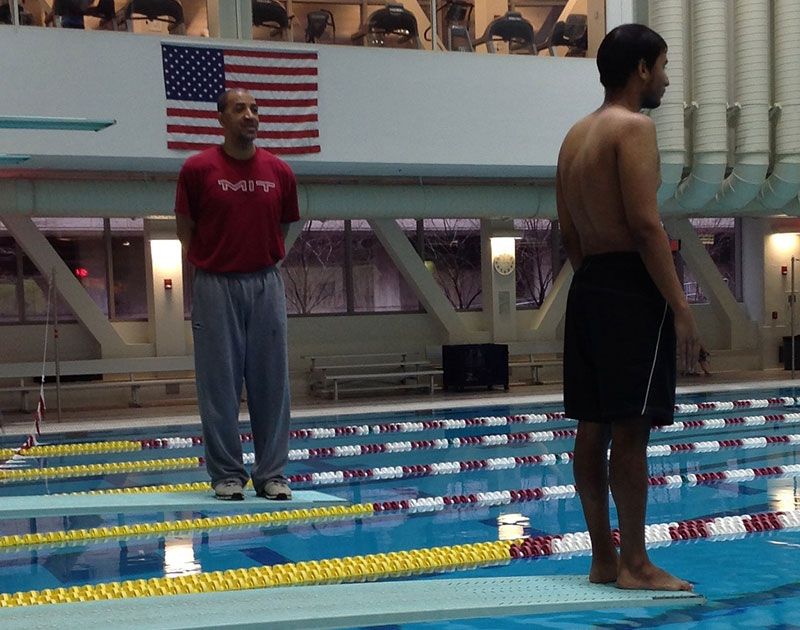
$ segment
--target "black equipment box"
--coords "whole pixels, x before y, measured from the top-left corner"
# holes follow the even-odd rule
[[[442,345],[443,390],[451,388],[462,390],[466,387],[480,386],[491,389],[495,385],[502,385],[506,391],[509,387],[508,354],[508,346],[504,344],[465,344],[461,345]]]

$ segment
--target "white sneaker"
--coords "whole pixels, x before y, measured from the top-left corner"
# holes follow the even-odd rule
[[[215,498],[222,500],[244,500],[243,486],[238,480],[230,479],[219,482],[215,487],[214,485]]]
[[[292,492],[285,480],[279,478],[269,480],[258,494],[259,497],[275,500],[290,500],[292,497]]]

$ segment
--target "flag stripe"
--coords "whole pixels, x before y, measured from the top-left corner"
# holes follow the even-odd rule
[[[316,107],[318,103],[317,99],[301,98],[282,98],[278,99],[264,98],[260,98],[254,93],[258,107]],[[167,101],[168,104],[175,105],[180,104],[181,108],[211,111],[216,112],[216,102],[199,104],[195,103],[187,103],[180,101]]]
[[[296,85],[309,84],[310,80],[314,81],[317,77],[310,77],[307,75],[277,75],[272,73],[266,74],[260,74],[244,72],[226,72],[225,76],[227,83],[240,83],[244,84],[251,83],[256,83],[264,85],[268,82],[274,84],[292,84]]]
[[[227,89],[240,88],[250,91],[256,99],[260,96],[263,98],[265,94],[275,93],[276,97],[282,92],[297,92],[296,97],[306,96],[301,92],[316,92],[317,88],[317,83],[266,83],[258,81],[246,81],[230,80],[226,79],[225,84]]]
[[[211,134],[188,134],[176,132],[169,132],[168,139],[173,142],[195,142],[210,146],[218,146],[221,142],[222,137]],[[279,138],[260,138],[256,140],[256,146],[265,146],[286,147],[295,145],[298,146],[309,146],[319,144],[318,138],[304,137],[300,138],[283,139]]]
[[[199,110],[187,110],[180,108],[167,108],[168,122],[174,123],[184,120],[191,120],[198,123],[200,119],[206,119],[217,124],[218,114],[217,109],[207,111]],[[293,123],[318,122],[318,117],[316,113],[308,113],[306,114],[259,114],[259,121],[262,125],[272,123]]]
[[[203,132],[207,133],[212,130],[217,131],[222,134],[223,130],[219,123],[215,120],[205,119],[198,119],[182,117],[168,117],[167,123],[168,127],[182,126],[195,128],[199,132]],[[316,121],[308,122],[272,122],[260,124],[259,131],[317,130],[318,126]]]
[[[255,66],[226,63],[225,70],[227,77],[232,73],[237,73],[259,75],[283,75],[290,76],[294,75],[313,76],[317,76],[317,67],[311,67],[307,68],[287,67],[265,66]]]
[[[298,146],[283,146],[257,145],[275,154],[288,155],[318,153],[322,150],[319,145]],[[167,145],[168,149],[181,150],[196,151],[218,146],[218,143],[184,142],[168,141]]]
[[[315,129],[309,129],[307,130],[286,131],[272,130],[259,130],[258,134],[258,138],[280,139],[299,138],[318,138],[319,132]],[[207,134],[223,137],[225,131],[221,128],[215,129],[200,126],[182,125],[167,125],[167,131],[172,134]]]
[[[280,59],[256,58],[252,57],[240,56],[235,53],[230,54],[226,53],[225,58],[226,63],[236,65],[241,65],[253,67],[310,68],[317,68],[317,59],[303,59],[296,57]]]
[[[284,52],[272,52],[255,50],[237,49],[224,49],[223,54],[227,56],[236,56],[253,58],[276,59],[289,59],[294,60],[299,59],[316,61],[318,56],[316,52],[308,53]]]

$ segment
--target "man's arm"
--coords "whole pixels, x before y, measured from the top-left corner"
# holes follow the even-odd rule
[[[675,314],[675,327],[678,340],[678,347],[684,367],[687,371],[697,355],[699,340],[696,326],[675,270],[668,237],[662,225],[658,214],[657,193],[660,177],[660,173],[655,126],[651,118],[637,114],[631,117],[620,135],[617,150],[618,172],[625,215],[636,247],[653,281]]]
[[[560,164],[556,174],[556,200],[560,234],[573,270],[577,270],[582,263],[583,257],[579,236],[565,203],[561,183],[561,168]]]
[[[195,226],[195,222],[188,215],[180,214],[176,214],[176,230],[177,236],[181,243],[184,251],[188,252],[191,240],[194,234]]]

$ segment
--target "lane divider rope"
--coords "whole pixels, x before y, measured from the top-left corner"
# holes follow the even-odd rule
[[[567,499],[577,495],[574,483],[555,486],[427,497],[340,506],[320,507],[174,521],[165,521],[108,527],[41,532],[0,537],[0,550],[12,550],[19,547],[50,545],[77,544],[100,540],[160,535],[177,532],[205,531],[235,527],[265,527],[285,524],[292,521],[353,519],[388,512],[426,513],[450,508],[499,506],[533,501]],[[712,484],[726,481],[743,482],[760,477],[778,476],[788,478],[800,476],[800,464],[762,468],[735,469],[705,473],[691,473],[684,475],[651,476],[648,485],[674,488],[686,485],[693,487],[699,484]]]
[[[490,434],[462,437],[366,444],[353,444],[314,448],[290,449],[288,455],[290,462],[318,458],[358,456],[381,453],[406,452],[412,450],[440,450],[465,446],[499,446],[514,442],[545,442],[574,437],[578,431],[574,429],[559,429],[548,431],[540,431],[505,434]],[[712,430],[735,426],[763,426],[770,423],[800,424],[800,413],[720,418],[680,422],[664,427],[655,427],[654,431],[672,433],[690,430]],[[115,442],[37,446],[28,450],[31,457],[62,456],[142,451],[142,443],[127,441],[113,441]],[[202,443],[201,438],[166,438],[158,440],[160,448],[175,449],[190,448]],[[252,440],[252,434],[243,434],[242,439],[246,442]],[[742,438],[745,442],[751,438]]]
[[[340,471],[328,471],[288,475],[291,483],[332,484],[350,482],[356,479],[374,479],[420,477],[438,474],[452,474],[479,469],[497,470],[537,464],[550,465],[569,463],[573,458],[573,451],[556,454],[483,459],[479,460],[440,462],[407,466],[393,466]],[[575,430],[480,436],[422,441],[403,441],[383,444],[363,445],[350,445],[320,449],[307,449],[300,453],[290,453],[290,460],[300,460],[315,457],[343,457],[373,453],[398,453],[419,450],[458,448],[465,446],[502,446],[516,442],[544,442],[574,436]],[[194,458],[170,458],[154,460],[69,466],[0,470],[0,481],[27,481],[46,478],[50,479],[149,471],[177,470],[204,466],[204,457]],[[761,436],[723,440],[651,445],[647,447],[647,457],[661,457],[680,452],[714,452],[724,448],[764,448],[773,444],[800,444],[800,433],[780,436]],[[244,464],[253,464],[254,453],[244,453]],[[800,414],[793,414],[792,422],[800,422]]]
[[[520,414],[505,416],[487,416],[462,419],[449,419],[412,422],[402,422],[299,429],[290,431],[290,439],[323,439],[351,435],[363,436],[371,434],[417,432],[442,429],[449,430],[462,429],[480,426],[506,426],[516,424],[530,424],[543,423],[566,418],[563,412]],[[82,455],[98,453],[131,452],[146,449],[162,449],[189,448],[204,444],[201,436],[186,437],[167,437],[147,439],[136,441],[121,441],[54,445],[38,445],[24,450],[24,455],[34,457]],[[716,410],[729,411],[734,409],[784,407],[794,406],[800,403],[800,398],[788,397],[779,397],[764,399],[747,399],[732,401],[710,401],[698,403],[680,403],[675,405],[675,414],[682,415],[705,413]],[[16,449],[0,449],[0,459],[10,458],[16,453]],[[242,442],[253,441],[252,433],[241,433]],[[682,430],[666,427],[659,430]],[[687,424],[678,422],[671,426]],[[714,420],[700,421],[707,424]]]

